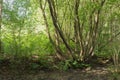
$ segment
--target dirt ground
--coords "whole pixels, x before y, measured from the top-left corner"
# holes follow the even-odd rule
[[[47,71],[39,70],[35,71],[31,70],[27,71],[27,70],[18,69],[14,70],[5,68],[7,67],[2,67],[0,70],[0,80],[120,80],[120,78],[118,79],[113,78],[111,75],[111,74],[107,68],[102,67],[98,67],[93,69],[79,70],[80,69],[75,70],[61,71],[56,71],[58,70],[53,71],[49,71],[45,70]]]
[[[28,65],[28,63],[22,64],[18,65],[18,63],[16,66],[6,61],[4,61],[4,62],[0,64],[0,80],[120,80],[120,74],[118,75],[119,74],[115,75],[117,74],[113,75],[113,74],[110,70],[109,66],[110,66],[112,65],[103,66],[99,65],[95,65],[95,67],[94,68],[89,67],[81,70],[82,69],[70,69],[67,71],[54,70],[42,69],[27,69],[30,68],[26,65]],[[116,77],[117,75],[117,79]]]

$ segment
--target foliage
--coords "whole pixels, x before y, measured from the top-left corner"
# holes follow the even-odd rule
[[[89,67],[91,67],[90,64],[79,62],[78,61],[66,60],[67,61],[62,61],[58,64],[60,65],[57,65],[57,69],[58,69],[66,71],[70,69],[79,69],[77,68],[81,69],[85,69]]]
[[[59,59],[58,64],[56,68],[59,68],[63,70],[66,70],[70,68],[82,68],[91,66],[85,62],[89,61],[95,54],[97,58],[102,56],[102,58],[107,58],[111,59],[112,58],[116,68],[117,68],[120,62],[119,63],[120,49],[120,30],[120,24],[119,26],[120,19],[120,15],[119,6],[120,0],[98,0],[100,1],[94,0],[40,0],[7,0],[3,0],[2,8],[1,6],[2,11],[1,18],[2,18],[1,25],[0,30],[1,28],[0,37],[0,49],[2,52],[1,59],[6,58],[15,60],[24,57],[30,58],[34,59],[33,56],[37,56],[40,58],[36,60],[39,62],[37,63],[32,63],[31,65],[33,69],[40,67],[44,68],[48,68],[50,63],[53,68],[55,63]],[[48,57],[52,56],[52,59]]]
[[[101,53],[105,52],[105,53],[109,51],[109,48],[108,48],[105,50],[100,48],[105,48],[106,46],[108,47],[108,44],[112,42],[112,40],[111,36],[114,37],[116,37],[116,35],[110,35],[114,32],[111,31],[113,26],[113,25],[110,24],[110,18],[113,22],[114,19],[118,20],[114,23],[119,24],[118,21],[119,23],[118,17],[115,18],[119,13],[117,8],[110,12],[112,6],[113,9],[119,1],[118,0],[114,1],[105,0],[97,1],[82,1],[74,0],[72,1],[64,0],[63,3],[62,5],[61,2],[62,1],[50,0],[45,1],[41,0],[39,1],[40,5],[40,9],[41,8],[45,24],[46,24],[46,28],[48,31],[49,38],[51,42],[55,48],[57,56],[59,54],[58,58],[61,59],[68,57],[67,58],[75,60],[84,61],[82,62],[89,60],[96,52],[97,51]],[[51,24],[49,21],[48,17],[50,17],[52,22],[53,22],[52,25],[54,28],[54,38],[53,36],[49,30],[50,27],[52,27],[48,25]],[[72,40],[73,42],[74,47],[70,45]],[[64,44],[64,49],[60,46],[63,46]],[[114,14],[114,12],[116,13],[118,14]],[[106,11],[108,13],[106,14]],[[115,24],[114,26],[116,26]],[[47,3],[49,4],[46,4]],[[62,6],[64,7],[61,7]],[[112,17],[113,16],[115,17]],[[119,31],[118,32],[119,34]],[[67,55],[64,55],[65,54]]]

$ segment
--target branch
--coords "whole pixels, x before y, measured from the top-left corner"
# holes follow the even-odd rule
[[[97,50],[101,50],[102,49],[109,44],[114,41],[114,39],[120,35],[120,32],[118,32],[118,33],[105,43],[106,44],[101,45],[99,49]]]
[[[58,33],[60,36],[62,40],[69,52],[73,59],[74,59],[73,53],[70,47],[66,41],[65,37],[64,37],[63,33],[59,27],[59,25],[57,19],[55,8],[53,0],[47,0],[49,5],[49,8],[52,19],[53,24],[55,28],[58,32]]]

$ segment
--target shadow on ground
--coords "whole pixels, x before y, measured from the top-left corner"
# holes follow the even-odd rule
[[[45,71],[41,70],[37,71],[36,72],[31,70],[32,71],[25,71],[21,69],[15,70],[6,69],[4,66],[1,70],[0,68],[0,80],[115,80],[111,77],[111,73],[105,68],[101,67],[97,67],[96,69],[84,70],[77,70],[61,71]]]

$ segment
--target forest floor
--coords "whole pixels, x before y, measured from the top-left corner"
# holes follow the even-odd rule
[[[109,66],[111,65],[103,66],[97,65],[93,68],[88,67],[88,68],[82,70],[80,69],[70,69],[66,71],[56,70],[50,70],[34,69],[30,69],[32,70],[25,68],[23,68],[25,64],[23,66],[22,64],[20,65],[10,67],[6,61],[0,65],[0,80],[120,80],[120,74],[118,75],[119,74],[114,74],[111,72]],[[26,64],[27,66],[27,63]]]
[[[115,79],[111,72],[107,69],[109,68],[101,67],[97,67],[93,69],[83,70],[76,69],[76,70],[61,71],[55,70],[51,71],[47,70],[28,70],[30,71],[19,69],[10,69],[6,67],[2,67],[1,69],[0,67],[0,80],[120,80],[120,76],[119,75],[118,79]]]

